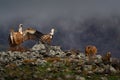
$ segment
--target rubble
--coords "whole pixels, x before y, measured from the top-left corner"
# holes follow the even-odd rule
[[[117,61],[115,64],[115,60],[114,58],[112,63],[112,58],[110,62],[106,64],[107,63],[103,62],[102,57],[101,55],[96,55],[96,56],[93,61],[89,61],[88,57],[86,57],[84,53],[80,52],[81,51],[73,50],[64,51],[59,47],[61,46],[55,46],[45,45],[41,43],[39,44],[37,44],[32,47],[31,50],[25,52],[13,51],[15,52],[8,51],[4,51],[0,52],[0,79],[8,79],[5,77],[11,77],[12,80],[15,77],[20,78],[19,75],[23,75],[22,73],[25,73],[24,71],[20,72],[19,69],[24,69],[22,66],[30,67],[30,71],[32,67],[35,71],[29,72],[28,70],[28,73],[26,72],[26,75],[32,75],[33,77],[31,78],[36,79],[39,77],[41,77],[37,80],[42,79],[44,79],[46,76],[46,80],[49,80],[49,78],[55,78],[59,80],[69,79],[84,80],[88,80],[82,75],[90,75],[103,74],[101,75],[108,74],[108,75],[115,74],[120,74],[120,70],[119,65],[120,65],[120,61],[116,60]],[[16,69],[18,71],[18,75],[16,74],[15,76],[14,71],[13,72],[11,71],[12,69]],[[101,80],[108,80],[105,76],[101,77]],[[41,76],[36,74],[41,74],[42,71],[42,74],[50,74],[47,76],[48,75]],[[54,73],[59,75],[60,76],[55,76]],[[59,73],[66,73],[65,75]],[[25,78],[27,78],[24,75],[23,80]],[[73,75],[69,76],[71,75],[69,74],[75,74]],[[37,68],[37,66],[39,67],[41,68]],[[36,67],[35,69],[33,68]],[[38,71],[35,70],[37,69]],[[7,72],[5,71],[8,70]],[[27,79],[29,79],[28,77]],[[20,68],[21,67],[23,68]]]

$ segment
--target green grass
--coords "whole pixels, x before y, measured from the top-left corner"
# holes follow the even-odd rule
[[[75,80],[76,75],[77,76],[80,76],[85,77],[86,80],[100,80],[101,77],[107,77],[108,79],[109,80],[120,80],[120,74],[115,75],[113,74],[114,75],[109,75],[105,76],[104,74],[100,75],[96,74],[91,75],[79,74],[77,73],[77,69],[73,69],[71,66],[71,65],[62,64],[58,66],[54,65],[54,63],[46,63],[43,65],[39,65],[37,66],[29,64],[25,64],[17,67],[12,68],[8,67],[10,68],[4,68],[4,71],[0,73],[0,75],[6,79],[4,80],[13,80],[17,79],[22,80],[32,80],[39,79],[43,80],[44,78],[48,78],[50,80],[55,80],[60,77],[65,80]],[[70,78],[66,78],[67,74],[68,75],[72,76]]]

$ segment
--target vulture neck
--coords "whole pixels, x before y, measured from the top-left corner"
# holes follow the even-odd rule
[[[54,29],[51,29],[51,32],[49,33],[52,37],[54,34]]]
[[[19,28],[20,35],[21,34],[23,34],[21,25]]]

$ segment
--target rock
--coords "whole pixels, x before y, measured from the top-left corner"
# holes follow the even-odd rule
[[[37,44],[33,46],[32,49],[33,50],[42,50],[46,48],[44,44]]]
[[[102,66],[104,67],[104,73],[106,74],[110,74],[110,65],[106,65]]]
[[[5,78],[0,78],[0,80],[5,80]]]
[[[65,80],[60,77],[58,77],[57,80]]]
[[[75,59],[76,57],[76,56],[72,54],[70,57],[71,58]]]
[[[110,66],[110,71],[113,73],[117,73],[117,71],[114,67]]]
[[[73,54],[70,53],[66,53],[65,57],[66,56],[68,57]]]
[[[101,67],[97,67],[96,70],[95,68],[93,72],[98,73],[100,74],[104,72],[104,69]]]
[[[74,80],[87,80],[85,78],[80,76],[76,76],[76,79]]]
[[[120,59],[118,58],[111,58],[111,65],[118,71],[120,71]]]
[[[52,56],[53,56],[57,53],[53,50],[50,50],[49,54]]]
[[[96,55],[96,57],[94,61],[96,63],[101,63],[102,61],[102,56],[100,55]]]
[[[40,50],[39,53],[46,53],[46,52],[45,48],[44,50]]]
[[[102,56],[100,55],[96,55],[97,60],[98,59],[102,59]]]
[[[51,49],[58,51],[62,51],[60,46],[51,46]]]
[[[101,80],[109,80],[105,77],[101,77]]]
[[[88,74],[93,74],[93,71],[88,71]]]
[[[76,56],[80,59],[85,59],[85,54],[81,53],[80,53]]]
[[[30,67],[35,68],[37,66],[45,66],[45,71],[50,73],[47,74],[51,74],[48,76],[47,75],[42,77],[41,75],[41,79],[44,80],[44,77],[48,78],[53,79],[54,72],[67,72],[67,74],[59,74],[63,76],[58,76],[55,78],[61,80],[68,79],[85,80],[85,77],[81,77],[81,76],[77,74],[88,75],[89,77],[89,74],[92,80],[92,75],[90,74],[103,74],[104,72],[106,73],[110,73],[110,72],[115,74],[119,72],[119,63],[120,63],[118,59],[112,59],[111,63],[106,63],[108,64],[103,63],[102,58],[101,60],[101,55],[96,55],[95,59],[91,60],[82,53],[81,52],[69,51],[66,52],[62,50],[60,46],[55,46],[45,45],[41,43],[42,44],[37,44],[33,46],[33,47],[30,51],[24,52],[20,52],[16,51],[12,52],[10,51],[6,51],[0,52],[0,69],[1,73],[4,73],[5,70],[4,69],[5,65],[10,64],[15,64],[17,67],[26,66],[27,64],[24,63],[28,63],[29,68]],[[102,77],[101,80],[109,80],[105,77]],[[39,75],[33,74],[36,79]],[[72,72],[73,71],[75,75],[68,74]],[[38,72],[40,75],[43,73],[39,73],[39,69]],[[44,74],[45,75],[47,73],[44,73]],[[1,78],[1,74],[0,76]],[[51,73],[52,72],[52,75]]]
[[[65,75],[66,80],[67,79],[71,79],[72,76],[68,74],[69,75]]]
[[[89,71],[92,70],[92,65],[84,65],[84,69],[85,71]]]
[[[9,55],[5,53],[7,52],[1,52],[0,55],[1,56],[7,57]]]
[[[51,71],[52,69],[51,68],[47,68],[47,71]]]

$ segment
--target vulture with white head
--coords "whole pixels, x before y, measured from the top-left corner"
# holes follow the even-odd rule
[[[44,35],[40,37],[40,40],[42,43],[51,44],[52,39],[54,34],[55,29],[52,28],[50,33],[46,34],[44,34]]]

